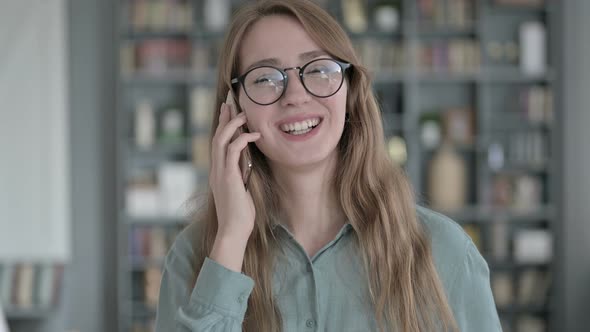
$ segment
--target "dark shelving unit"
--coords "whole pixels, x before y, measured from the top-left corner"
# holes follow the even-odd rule
[[[385,55],[381,60],[388,64],[384,68],[377,63],[366,63],[373,74],[375,90],[382,108],[385,131],[388,137],[397,136],[404,137],[408,158],[403,165],[422,203],[429,204],[426,175],[428,166],[436,150],[422,146],[420,119],[434,108],[438,113],[447,108],[462,106],[471,108],[474,112],[476,133],[473,144],[456,148],[467,162],[469,173],[469,196],[464,207],[453,211],[441,211],[462,225],[475,226],[482,243],[480,249],[489,264],[492,278],[498,273],[508,273],[515,298],[519,290],[520,276],[528,271],[540,271],[554,276],[554,262],[531,263],[514,261],[511,253],[514,234],[524,228],[548,230],[552,234],[559,225],[560,207],[555,192],[560,161],[550,157],[557,141],[555,127],[562,110],[553,102],[554,120],[544,123],[534,123],[507,111],[521,107],[517,98],[508,98],[510,92],[533,87],[541,87],[556,93],[558,50],[550,38],[554,35],[559,2],[547,0],[543,5],[534,7],[497,5],[494,0],[467,0],[472,12],[462,24],[432,24],[423,18],[420,7],[422,1],[400,0],[391,2],[399,5],[400,23],[395,32],[379,32],[371,23],[366,31],[349,33],[355,46],[362,48],[365,42],[369,49],[359,49],[359,53],[373,55],[370,45],[391,45],[404,61],[400,64]],[[209,122],[186,130],[184,139],[174,144],[157,143],[149,150],[137,149],[133,143],[133,121],[135,103],[142,98],[151,98],[158,109],[171,102],[181,106],[186,123],[191,122],[191,98],[196,89],[214,89],[216,73],[215,56],[210,56],[206,67],[193,68],[194,52],[199,48],[214,52],[224,33],[206,31],[200,24],[204,0],[184,0],[193,10],[193,23],[184,31],[135,31],[128,20],[133,0],[120,0],[120,14],[119,49],[151,40],[185,40],[191,49],[190,61],[185,68],[153,73],[137,68],[131,71],[123,65],[119,67],[117,125],[118,165],[119,285],[119,329],[123,331],[148,329],[156,309],[136,299],[142,298],[133,292],[142,291],[141,279],[135,278],[145,270],[162,266],[162,258],[135,257],[130,251],[131,238],[137,228],[178,230],[188,223],[186,219],[176,216],[158,216],[140,217],[129,215],[125,205],[125,194],[130,170],[137,165],[155,165],[159,162],[179,158],[190,161],[193,157],[192,136],[207,134]],[[546,72],[534,75],[524,74],[515,60],[499,63],[490,57],[488,46],[495,42],[505,43],[518,41],[518,25],[530,20],[542,22],[547,30],[548,68]],[[541,164],[518,164],[507,159],[502,168],[492,169],[488,162],[490,146],[513,133],[540,132],[549,144],[549,157]],[[489,195],[495,176],[533,175],[540,178],[544,189],[542,203],[528,210],[490,204]],[[421,46],[457,41],[466,41],[466,47],[475,47],[479,55],[478,65],[458,70],[435,68],[431,70],[421,64]],[[519,331],[519,319],[523,316],[539,319],[550,331],[555,329],[555,287],[550,287],[542,304],[523,304],[518,302],[498,307],[504,331]],[[494,258],[490,246],[494,226],[502,224],[507,227],[505,240],[509,253],[504,259]],[[340,0],[325,0],[326,7],[346,28]],[[206,176],[202,168],[197,167],[200,189],[206,189]],[[366,0],[369,16],[376,1]],[[448,5],[461,0],[432,0]],[[233,9],[243,1],[230,0]]]

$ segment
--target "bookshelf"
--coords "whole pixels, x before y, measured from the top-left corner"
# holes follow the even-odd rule
[[[47,261],[38,261],[22,260],[20,261],[4,261],[0,263],[0,302],[5,316],[8,321],[41,321],[50,317],[58,310],[62,295],[62,290],[64,275],[64,264]]]
[[[374,72],[374,87],[382,109],[388,147],[393,159],[405,168],[422,202],[456,220],[471,235],[490,266],[493,289],[504,331],[554,330],[555,292],[551,279],[554,273],[555,229],[559,227],[560,208],[553,194],[558,183],[559,160],[550,157],[557,148],[556,127],[561,115],[554,102],[557,80],[556,59],[559,55],[552,39],[559,3],[554,1],[466,0],[384,0],[317,0],[340,21],[347,30],[364,63]],[[118,43],[120,54],[118,87],[117,138],[118,158],[119,330],[124,331],[148,331],[155,317],[154,290],[166,250],[186,222],[179,208],[184,193],[206,189],[207,141],[215,74],[215,58],[224,31],[204,17],[211,3],[204,0],[159,1],[121,0],[119,4],[120,24]],[[542,70],[531,70],[519,61],[526,55],[520,32],[525,22],[540,22],[545,30],[546,67]],[[446,202],[437,199],[435,171],[454,175],[463,190],[451,194],[457,199]],[[222,13],[229,13],[243,1],[233,0],[218,2]],[[168,188],[179,181],[192,184],[175,195]],[[450,161],[464,171],[441,171]],[[536,245],[541,250],[531,253],[525,249]],[[398,9],[396,16],[382,6]],[[442,149],[447,140],[451,150]]]

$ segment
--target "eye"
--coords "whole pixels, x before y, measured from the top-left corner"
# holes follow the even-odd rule
[[[270,86],[275,86],[280,85],[283,78],[281,72],[273,68],[266,67],[262,67],[256,69],[249,73],[246,79],[247,84],[253,86],[261,87]]]
[[[317,77],[324,78],[339,72],[341,71],[340,67],[336,63],[332,61],[326,60],[320,60],[309,65],[305,70],[305,74],[311,77]]]
[[[268,76],[260,76],[262,77],[257,77],[253,82],[253,84],[259,85],[263,85],[276,84],[276,79],[273,78]]]

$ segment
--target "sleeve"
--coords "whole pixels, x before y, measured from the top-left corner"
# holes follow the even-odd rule
[[[465,332],[471,331],[486,332],[493,332],[502,331],[497,311],[490,286],[489,269],[487,264],[471,240],[468,240],[466,254],[461,265],[458,266],[458,272],[450,292],[450,302],[459,330]]]
[[[194,288],[190,289],[190,283],[193,277],[193,252],[189,241],[178,237],[166,258],[163,271],[156,317],[155,332],[185,331],[214,332],[229,332],[240,331],[247,307],[247,301],[253,289],[254,281],[248,276],[230,270],[210,259],[206,258],[197,278]]]

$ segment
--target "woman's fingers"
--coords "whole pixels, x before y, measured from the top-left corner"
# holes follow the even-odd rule
[[[231,116],[228,105],[224,103],[223,102],[220,108],[219,119],[218,125],[216,129],[215,135],[228,123],[231,118]]]
[[[257,133],[244,133],[240,135],[228,146],[227,150],[226,165],[231,167],[235,165],[239,165],[239,160],[241,152],[246,148],[248,143],[257,141],[261,137],[261,133],[255,132]]]
[[[218,125],[216,129],[212,140],[211,153],[211,168],[210,173],[214,173],[216,169],[220,166],[218,160],[225,157],[224,155],[219,156],[219,149],[216,148],[217,144],[217,138],[222,130],[230,119],[230,115],[229,110],[226,104],[222,103],[220,110]]]
[[[218,169],[222,169],[225,167],[226,153],[227,147],[237,130],[247,122],[244,114],[241,114],[230,120],[224,124],[220,123],[212,140],[212,166]],[[220,116],[224,121],[229,115],[229,111],[225,105],[226,109],[222,112],[228,114]]]

